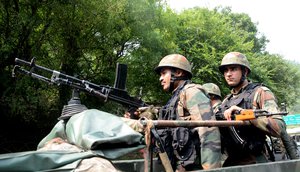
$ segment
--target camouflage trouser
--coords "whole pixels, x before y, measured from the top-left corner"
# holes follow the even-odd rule
[[[105,159],[98,157],[93,157],[91,158],[83,159],[80,163],[78,167],[73,171],[76,172],[93,172],[106,171],[115,172],[119,172],[111,163],[111,162]]]
[[[74,168],[74,172],[95,172],[102,171],[119,172],[112,164],[110,161],[104,158],[98,157],[94,157],[90,158],[87,158],[82,160],[76,168],[75,170]],[[39,149],[38,150],[38,151],[57,150],[66,150],[80,152],[84,151],[84,150],[74,145],[68,143],[64,140],[61,138],[54,138],[45,144],[45,146]]]

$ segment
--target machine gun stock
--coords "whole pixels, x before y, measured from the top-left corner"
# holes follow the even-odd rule
[[[16,58],[15,61],[18,65],[15,65],[13,71],[13,77],[15,77],[17,73],[30,76],[37,79],[41,80],[50,84],[62,85],[66,85],[79,90],[85,92],[98,98],[103,102],[110,100],[114,101],[128,107],[129,109],[142,107],[149,106],[140,99],[129,95],[125,88],[127,73],[127,65],[118,63],[117,65],[115,82],[113,87],[106,85],[98,85],[93,83],[89,81],[79,79],[75,77],[62,73],[58,71],[49,69],[45,67],[41,66],[35,64],[35,58],[32,59],[31,62]],[[51,78],[42,75],[37,73],[37,71],[45,71],[51,74]],[[21,67],[20,65],[31,67],[31,69],[27,70]]]

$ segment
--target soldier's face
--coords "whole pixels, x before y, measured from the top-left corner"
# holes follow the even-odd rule
[[[225,66],[225,69],[223,75],[224,73],[224,77],[227,83],[230,87],[233,87],[238,85],[242,77],[242,70],[240,66],[238,65],[227,65],[229,66]]]
[[[169,68],[163,68],[160,72],[160,76],[159,80],[164,91],[168,91],[170,86],[171,74],[171,69]]]

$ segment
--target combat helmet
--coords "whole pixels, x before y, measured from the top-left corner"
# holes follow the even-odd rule
[[[221,99],[221,93],[219,88],[216,84],[212,83],[207,83],[202,85],[205,90],[206,90],[208,94],[211,94],[219,96]]]
[[[186,71],[189,75],[189,79],[190,78],[192,77],[191,66],[190,62],[182,55],[178,54],[171,54],[162,58],[162,59],[159,64],[155,69],[155,72],[159,74],[162,68],[165,67],[171,67],[179,69]]]
[[[239,52],[231,52],[227,54],[223,57],[220,67],[219,65],[219,69],[222,74],[223,72],[224,74],[224,70],[225,66],[230,65],[240,65],[246,67],[249,71],[248,73],[252,72],[251,71],[249,62],[244,54],[243,54]]]

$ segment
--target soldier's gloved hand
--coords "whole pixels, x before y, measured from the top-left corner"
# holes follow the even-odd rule
[[[152,106],[154,105],[151,105],[147,107],[142,107],[138,108],[137,112],[139,113],[139,117],[142,118],[153,119],[157,119],[159,110],[157,109],[159,108]]]

